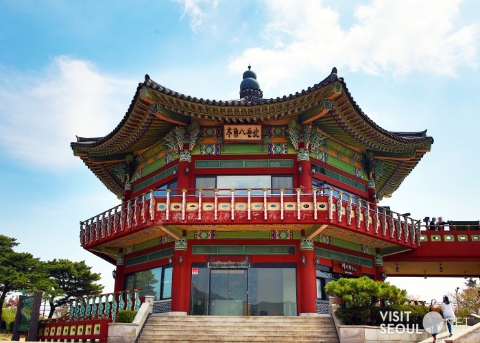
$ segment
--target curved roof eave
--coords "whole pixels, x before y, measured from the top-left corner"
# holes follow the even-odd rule
[[[145,81],[139,84],[129,107],[122,120],[113,131],[104,137],[98,138],[87,138],[77,137],[77,141],[70,144],[74,151],[90,150],[95,147],[100,147],[113,138],[124,128],[128,125],[134,109],[139,106],[145,117],[149,116],[149,120],[161,120],[155,117],[149,107],[158,99],[151,99],[147,96],[141,97],[139,92],[145,87],[152,90],[156,93],[153,97],[161,97],[165,100],[161,107],[165,110],[173,112],[183,116],[197,118],[228,123],[237,121],[241,123],[255,121],[266,122],[299,114],[311,108],[319,105],[319,96],[318,91],[338,81],[340,82],[347,98],[357,115],[368,127],[382,135],[405,144],[421,144],[425,143],[429,145],[433,143],[433,138],[426,136],[426,131],[418,132],[391,132],[380,127],[365,114],[357,104],[351,95],[343,79],[338,77],[336,68],[333,68],[332,73],[322,81],[300,92],[281,97],[266,99],[260,98],[249,101],[244,99],[221,101],[192,97],[167,88],[150,79],[149,74],[145,75]],[[142,137],[138,135],[131,139],[130,146],[134,143]],[[130,125],[139,125],[141,121],[137,120]],[[324,98],[330,94],[322,94]],[[258,113],[254,110],[258,108]]]

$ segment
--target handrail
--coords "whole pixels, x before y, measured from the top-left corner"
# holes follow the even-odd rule
[[[333,222],[335,212],[338,223],[346,221],[347,225],[352,225],[352,217],[356,218],[355,225],[357,229],[361,229],[361,217],[364,217],[364,228],[367,232],[372,228],[373,234],[378,235],[381,230],[381,235],[387,239],[396,239],[400,241],[403,235],[405,243],[409,242],[414,243],[420,232],[420,221],[392,210],[388,207],[383,207],[328,185],[328,187],[315,187],[307,191],[301,188],[223,188],[183,189],[166,189],[163,195],[155,194],[154,190],[124,202],[80,223],[80,237],[82,245],[87,244],[113,234],[132,229],[155,219],[158,203],[163,204],[165,220],[187,220],[187,208],[193,198],[197,207],[196,220],[201,220],[206,211],[202,209],[202,203],[213,202],[213,217],[216,222],[222,210],[220,207],[229,202],[230,219],[235,221],[236,211],[246,211],[248,220],[252,220],[252,204],[254,199],[258,201],[257,205],[262,202],[263,219],[268,220],[268,211],[280,211],[280,220],[284,220],[286,208],[285,202],[296,203],[296,219],[300,221],[302,211],[306,211],[301,206],[302,201],[313,202],[315,208],[307,207],[313,217],[318,221],[317,210],[317,201],[322,197],[327,201],[328,219]],[[279,199],[281,206],[276,206],[274,210],[268,208],[270,199]],[[239,210],[235,207],[237,201],[247,202],[247,208]],[[181,211],[180,216],[172,217],[172,213],[179,210]],[[176,209],[171,209],[171,203],[176,204]],[[387,237],[387,229],[390,229],[390,238]]]

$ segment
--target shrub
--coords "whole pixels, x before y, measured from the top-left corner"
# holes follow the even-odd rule
[[[122,310],[117,313],[116,320],[117,323],[132,323],[136,315],[136,312],[132,310]]]
[[[343,307],[339,307],[336,311],[336,315],[341,319],[342,319],[345,325],[366,325],[370,323],[370,308],[361,306],[348,307],[350,308]]]
[[[342,306],[348,307],[349,306],[355,307],[360,306],[374,306],[380,303],[397,304],[403,304],[406,300],[406,291],[398,289],[397,287],[381,281],[375,281],[365,276],[360,278],[342,278],[336,281],[332,281],[327,284],[325,288],[326,293],[333,295],[340,299],[342,303]]]

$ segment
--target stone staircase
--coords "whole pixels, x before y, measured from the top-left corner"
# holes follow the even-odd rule
[[[240,317],[220,316],[160,316],[150,315],[137,341],[139,343],[173,342],[177,343],[190,342],[213,342],[232,343],[247,342],[290,343],[294,342],[309,343],[339,343],[332,317],[327,315],[311,317],[291,317],[249,316]]]

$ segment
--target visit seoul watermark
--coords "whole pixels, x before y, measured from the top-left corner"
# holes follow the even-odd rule
[[[410,319],[411,311],[379,311],[383,322],[380,326],[380,334],[401,334],[422,333],[419,323],[410,323]],[[424,330],[433,335],[440,332],[443,327],[444,323],[442,316],[437,312],[432,311],[425,315],[422,322]]]

